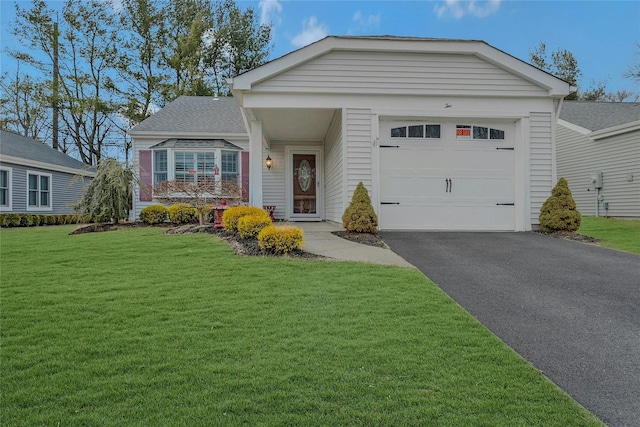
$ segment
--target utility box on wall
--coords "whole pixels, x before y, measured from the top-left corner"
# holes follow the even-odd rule
[[[593,187],[597,189],[601,189],[603,186],[603,172],[601,171],[596,171],[591,173],[590,178],[590,182],[593,186]]]

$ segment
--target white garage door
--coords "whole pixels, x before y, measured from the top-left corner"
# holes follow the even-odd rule
[[[510,123],[480,123],[461,120],[455,123],[419,122],[381,122],[380,135],[380,196],[379,221],[381,229],[498,230],[515,230],[515,174],[514,125]]]

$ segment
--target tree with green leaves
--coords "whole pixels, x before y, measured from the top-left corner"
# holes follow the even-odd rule
[[[84,221],[107,222],[115,222],[128,218],[132,199],[132,186],[137,180],[133,167],[125,165],[113,158],[102,158],[98,165],[96,175],[86,187],[80,200],[74,203],[73,208]]]
[[[256,67],[267,61],[271,47],[271,26],[259,24],[257,16],[252,8],[247,8],[244,12],[240,10],[233,0],[222,0],[216,4],[213,15],[214,19],[213,26],[204,34],[204,52],[203,61],[208,75],[212,77],[214,86],[217,93],[223,95],[231,95],[226,80]]]
[[[578,82],[583,73],[579,69],[577,60],[570,51],[563,49],[558,49],[551,53],[550,58],[547,52],[546,45],[543,41],[530,52],[530,59],[533,65],[552,74],[578,88]],[[565,99],[570,100],[574,100],[578,99],[578,93],[576,92],[568,95]]]

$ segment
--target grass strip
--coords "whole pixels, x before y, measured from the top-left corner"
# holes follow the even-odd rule
[[[583,217],[581,223],[578,233],[599,239],[601,246],[614,249],[640,254],[640,220],[631,220],[600,217]]]

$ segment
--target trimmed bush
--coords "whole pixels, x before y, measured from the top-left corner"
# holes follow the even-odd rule
[[[301,228],[289,226],[277,226],[271,225],[262,229],[258,235],[258,241],[260,248],[264,251],[280,254],[285,254],[302,248],[303,240],[303,231]]]
[[[167,220],[169,213],[169,209],[163,205],[157,204],[148,206],[142,209],[140,213],[140,219],[145,223],[150,225],[162,223]]]
[[[227,209],[224,213],[222,219],[222,223],[226,231],[234,234],[238,232],[238,223],[239,219],[245,216],[251,215],[258,216],[265,216],[270,218],[267,212],[260,208],[249,206],[234,206]]]
[[[243,239],[253,238],[257,237],[260,232],[266,227],[272,224],[272,222],[269,216],[259,215],[247,215],[239,218],[237,225],[238,233]]]
[[[214,223],[215,219],[215,214],[217,213],[213,210],[214,204],[204,204],[201,209],[202,209],[205,222],[212,223]]]
[[[7,226],[7,219],[5,214],[0,214],[0,228],[8,227]]]
[[[184,224],[193,223],[197,220],[198,216],[198,210],[191,205],[187,203],[178,203],[173,205],[169,209],[169,220],[174,224]]]
[[[567,182],[565,178],[560,178],[552,191],[552,195],[545,201],[540,210],[539,220],[543,230],[547,232],[574,232],[579,228],[581,221],[581,214],[576,208],[576,204],[573,198]]]
[[[353,194],[351,202],[342,216],[343,226],[347,231],[362,233],[368,233],[377,234],[377,229],[378,221],[367,190],[361,181],[357,186]]]

